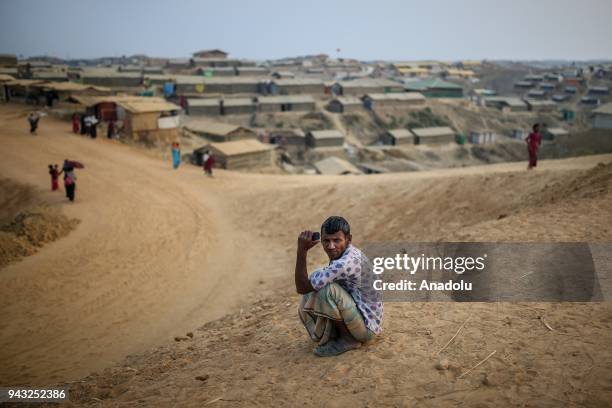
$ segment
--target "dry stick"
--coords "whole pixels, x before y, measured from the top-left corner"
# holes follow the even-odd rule
[[[459,333],[465,325],[470,319],[472,315],[469,315],[467,319],[464,322],[459,328],[453,337],[439,350],[437,354],[440,354],[445,348],[451,344],[451,343]]]
[[[496,350],[493,351],[493,352],[489,354],[486,358],[481,361],[464,373],[458,377],[460,379],[467,375],[469,373],[476,368],[485,362],[492,356],[496,353]]]
[[[554,329],[546,322],[542,316],[538,316],[538,318],[543,324],[543,325],[551,331],[554,331]]]

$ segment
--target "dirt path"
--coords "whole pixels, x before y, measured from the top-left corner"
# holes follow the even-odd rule
[[[252,297],[270,290],[269,282],[287,274],[291,262],[284,247],[278,251],[276,244],[291,240],[293,230],[319,223],[322,213],[306,217],[295,214],[304,204],[291,197],[296,189],[326,187],[320,191],[323,201],[327,190],[352,192],[352,186],[361,186],[364,194],[380,186],[409,182],[417,188],[429,188],[427,180],[520,171],[524,173],[524,162],[425,172],[352,177],[272,176],[218,171],[214,179],[205,178],[199,169],[188,165],[174,172],[169,163],[145,155],[141,150],[103,139],[93,140],[69,134],[69,124],[44,117],[38,137],[28,135],[24,109],[4,104],[0,109],[0,175],[47,190],[46,164],[69,158],[84,161],[86,169],[78,172],[77,202],[69,205],[61,193],[44,192],[44,196],[51,205],[62,207],[67,216],[82,220],[78,228],[67,237],[45,247],[38,253],[0,271],[0,310],[2,329],[0,333],[0,384],[36,384],[76,379],[114,363],[131,353],[142,352],[245,305]],[[547,171],[589,168],[598,162],[611,162],[612,155],[545,162]],[[372,205],[383,205],[387,197],[382,193],[376,200]],[[333,203],[317,209],[319,213],[333,211]],[[372,219],[372,231],[380,220]],[[353,202],[356,211],[361,204]]]
[[[48,118],[42,120],[39,136],[32,137],[25,132],[25,119],[2,120],[0,175],[47,189],[46,164],[53,162],[61,163],[64,158],[78,159],[86,163],[86,169],[78,172],[77,201],[73,204],[67,203],[62,193],[45,193],[45,198],[53,205],[64,207],[66,215],[82,220],[80,227],[66,238],[45,247],[37,254],[4,269],[0,275],[2,328],[0,336],[0,383],[32,383],[79,377],[104,366],[132,352],[143,350],[235,309],[246,300],[241,298],[261,278],[243,266],[262,245],[259,241],[250,241],[247,232],[234,228],[223,200],[223,178],[207,179],[195,168],[182,168],[174,173],[168,164],[147,157],[122,144],[100,139],[94,141],[66,133],[67,125]],[[0,112],[5,115],[9,112],[4,105]]]

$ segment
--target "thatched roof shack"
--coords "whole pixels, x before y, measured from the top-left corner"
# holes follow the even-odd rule
[[[349,96],[344,97],[337,97],[330,101],[326,109],[331,112],[342,113],[347,113],[354,112],[362,110],[363,105],[363,101],[357,97]]]
[[[407,129],[393,129],[387,131],[381,135],[380,140],[383,144],[388,145],[396,146],[405,145],[411,145],[415,144],[415,138],[414,134]]]
[[[345,137],[343,133],[338,130],[320,130],[318,131],[311,131],[307,133],[306,138],[306,142],[307,146],[311,148],[328,147],[339,147],[343,146]]]
[[[179,136],[179,118],[178,113],[181,108],[160,98],[140,98],[131,100],[119,101],[116,104],[125,111],[123,123],[125,134],[137,140],[144,141],[161,141],[165,143],[169,143],[178,140]]]
[[[319,161],[313,164],[319,174],[328,175],[346,175],[353,174],[355,175],[362,174],[360,170],[347,161],[336,157],[332,156]]]
[[[193,151],[194,161],[198,164],[202,165],[202,156],[206,150],[209,150],[215,159],[215,166],[230,170],[249,169],[273,166],[273,152],[276,146],[264,144],[256,140],[239,140],[220,143],[210,143]]]
[[[315,102],[312,96],[308,95],[296,95],[292,96],[264,96],[258,98],[258,112],[279,112],[302,111],[315,111]]]
[[[430,127],[426,128],[414,128],[409,130],[415,135],[415,144],[434,144],[455,143],[455,132],[452,128],[448,127]]]
[[[199,118],[196,120],[191,120],[185,125],[186,129],[202,137],[206,138],[212,142],[218,143],[250,139],[256,140],[257,135],[253,130],[240,126]]]
[[[423,105],[425,102],[425,97],[421,94],[417,92],[408,92],[406,93],[369,94],[365,95],[363,99],[364,105],[367,109],[374,110],[397,109]]]

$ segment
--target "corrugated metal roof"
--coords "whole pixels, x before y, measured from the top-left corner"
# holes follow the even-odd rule
[[[110,88],[91,85],[82,84],[71,82],[47,82],[45,83],[32,85],[35,87],[50,89],[57,91],[82,91],[91,89],[96,90],[102,92],[111,92]]]
[[[360,170],[347,161],[336,157],[329,157],[315,163],[314,162],[314,166],[320,174],[332,175],[355,174],[361,174]]]
[[[455,134],[455,132],[452,128],[448,127],[429,127],[425,128],[416,128],[410,129],[414,135],[420,137],[424,137],[441,136],[446,135]]]
[[[344,88],[369,87],[397,87],[401,88],[402,84],[394,81],[382,78],[360,78],[352,80],[346,81],[341,81],[337,83]]]

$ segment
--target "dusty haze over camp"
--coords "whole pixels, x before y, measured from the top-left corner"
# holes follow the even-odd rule
[[[261,60],[322,53],[337,57],[373,60],[439,59],[443,60],[472,59],[557,59],[572,60],[605,59],[612,57],[612,42],[606,40],[612,37],[612,2],[604,0],[590,0],[579,2],[546,0],[535,2],[525,1],[486,1],[482,0],[425,2],[388,0],[376,2],[357,0],[290,2],[275,0],[232,2],[232,8],[221,2],[187,0],[176,3],[156,1],[124,1],[112,0],[105,2],[63,0],[51,2],[36,0],[17,1],[5,0],[0,5],[0,12],[4,21],[0,29],[0,52],[13,53],[24,58],[45,55],[67,59],[140,54],[168,57],[187,57],[197,49],[218,48],[230,51],[233,57]]]

